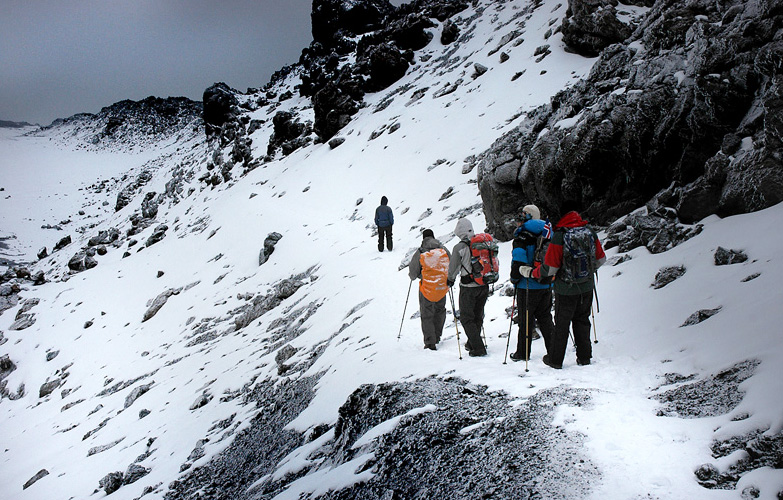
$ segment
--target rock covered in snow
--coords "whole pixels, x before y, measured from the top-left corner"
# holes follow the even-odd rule
[[[259,265],[263,265],[267,261],[274,251],[275,247],[279,240],[283,237],[281,233],[273,232],[268,234],[264,241],[262,250],[260,251],[259,258]]]
[[[716,266],[728,265],[745,262],[748,260],[748,256],[743,252],[739,250],[728,250],[719,246],[716,250],[714,256],[714,262]]]
[[[666,191],[681,221],[689,224],[713,213],[723,216],[762,209],[783,201],[783,171],[779,167],[783,144],[780,138],[783,120],[783,88],[774,76],[779,72],[781,47],[774,27],[783,24],[783,14],[772,0],[729,1],[717,4],[701,4],[695,12],[686,0],[656,3],[629,38],[604,49],[587,79],[556,95],[549,104],[527,114],[522,124],[499,139],[479,160],[478,182],[491,232],[502,231],[507,218],[528,202],[537,204],[543,212],[557,214],[565,203],[576,201],[583,207],[582,214],[597,223],[606,223],[649,201],[660,191]]]

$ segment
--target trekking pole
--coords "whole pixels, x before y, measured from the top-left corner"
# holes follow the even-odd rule
[[[489,351],[488,350],[488,344],[486,338],[485,329],[483,323],[482,324],[482,335],[485,348],[485,350]]]
[[[525,307],[525,330],[526,334],[525,337],[526,347],[525,372],[529,372],[528,365],[530,355],[529,320],[528,299],[529,285],[527,279],[526,282]]]
[[[401,323],[400,330],[398,334],[398,342],[400,339],[402,329],[408,302],[410,293],[412,286],[413,280],[410,280],[409,287],[406,298],[406,300],[402,317]]]
[[[459,359],[462,360],[460,340],[459,335],[459,331],[457,323],[457,318],[454,300],[453,295],[451,288],[449,288],[449,294],[453,313],[456,332],[458,348],[459,355]]]
[[[594,286],[593,291],[595,296],[596,302],[596,309],[600,314],[600,306],[598,298],[597,289],[597,284],[598,274],[596,271],[596,286]],[[594,343],[597,344],[598,342],[597,335],[597,331],[595,325],[595,316],[591,305],[591,312],[593,323]]]
[[[507,359],[510,341],[510,336],[513,325],[514,314],[514,310],[516,302],[516,288],[515,286],[510,317],[510,323],[509,330],[507,338],[507,344],[503,364],[507,364]]]

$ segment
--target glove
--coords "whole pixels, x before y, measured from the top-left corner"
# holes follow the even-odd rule
[[[452,288],[454,285],[456,280],[448,278],[450,279],[447,279],[447,284],[449,288]]]
[[[533,268],[528,266],[520,266],[519,271],[522,276],[526,278],[530,278],[532,274]]]

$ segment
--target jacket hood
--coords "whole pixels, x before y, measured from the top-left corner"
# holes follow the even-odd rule
[[[475,235],[472,224],[468,219],[464,218],[460,218],[457,223],[456,227],[454,231],[455,235],[461,240],[469,240]]]
[[[580,215],[576,211],[571,211],[561,218],[559,222],[556,225],[557,228],[572,228],[585,226],[589,223],[582,219]]]
[[[382,196],[381,201],[381,205],[387,205],[388,201],[387,197],[386,196]]]
[[[431,250],[438,248],[442,248],[442,245],[440,241],[433,237],[425,237],[422,242],[420,249],[425,252]]]

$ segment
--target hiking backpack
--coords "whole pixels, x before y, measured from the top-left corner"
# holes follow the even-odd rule
[[[499,277],[498,247],[492,236],[486,233],[479,233],[472,237],[470,241],[471,259],[471,268],[470,273],[472,280],[481,285],[486,285],[494,283],[498,281]]]
[[[427,251],[421,251],[419,262],[421,266],[421,273],[420,290],[423,296],[431,302],[438,302],[446,296],[449,288],[447,283],[448,279],[449,257],[445,249],[441,248],[437,248]]]
[[[544,259],[546,254],[551,240],[548,235],[551,234],[551,231],[546,231],[536,237],[535,248],[532,269],[540,266],[544,263]],[[542,276],[541,278],[532,278],[540,284],[549,285],[553,283],[556,277],[552,276]]]
[[[583,283],[589,281],[596,267],[595,256],[596,248],[595,241],[595,237],[592,230],[585,226],[567,229],[563,232],[563,262],[560,270],[558,274],[566,283]]]

